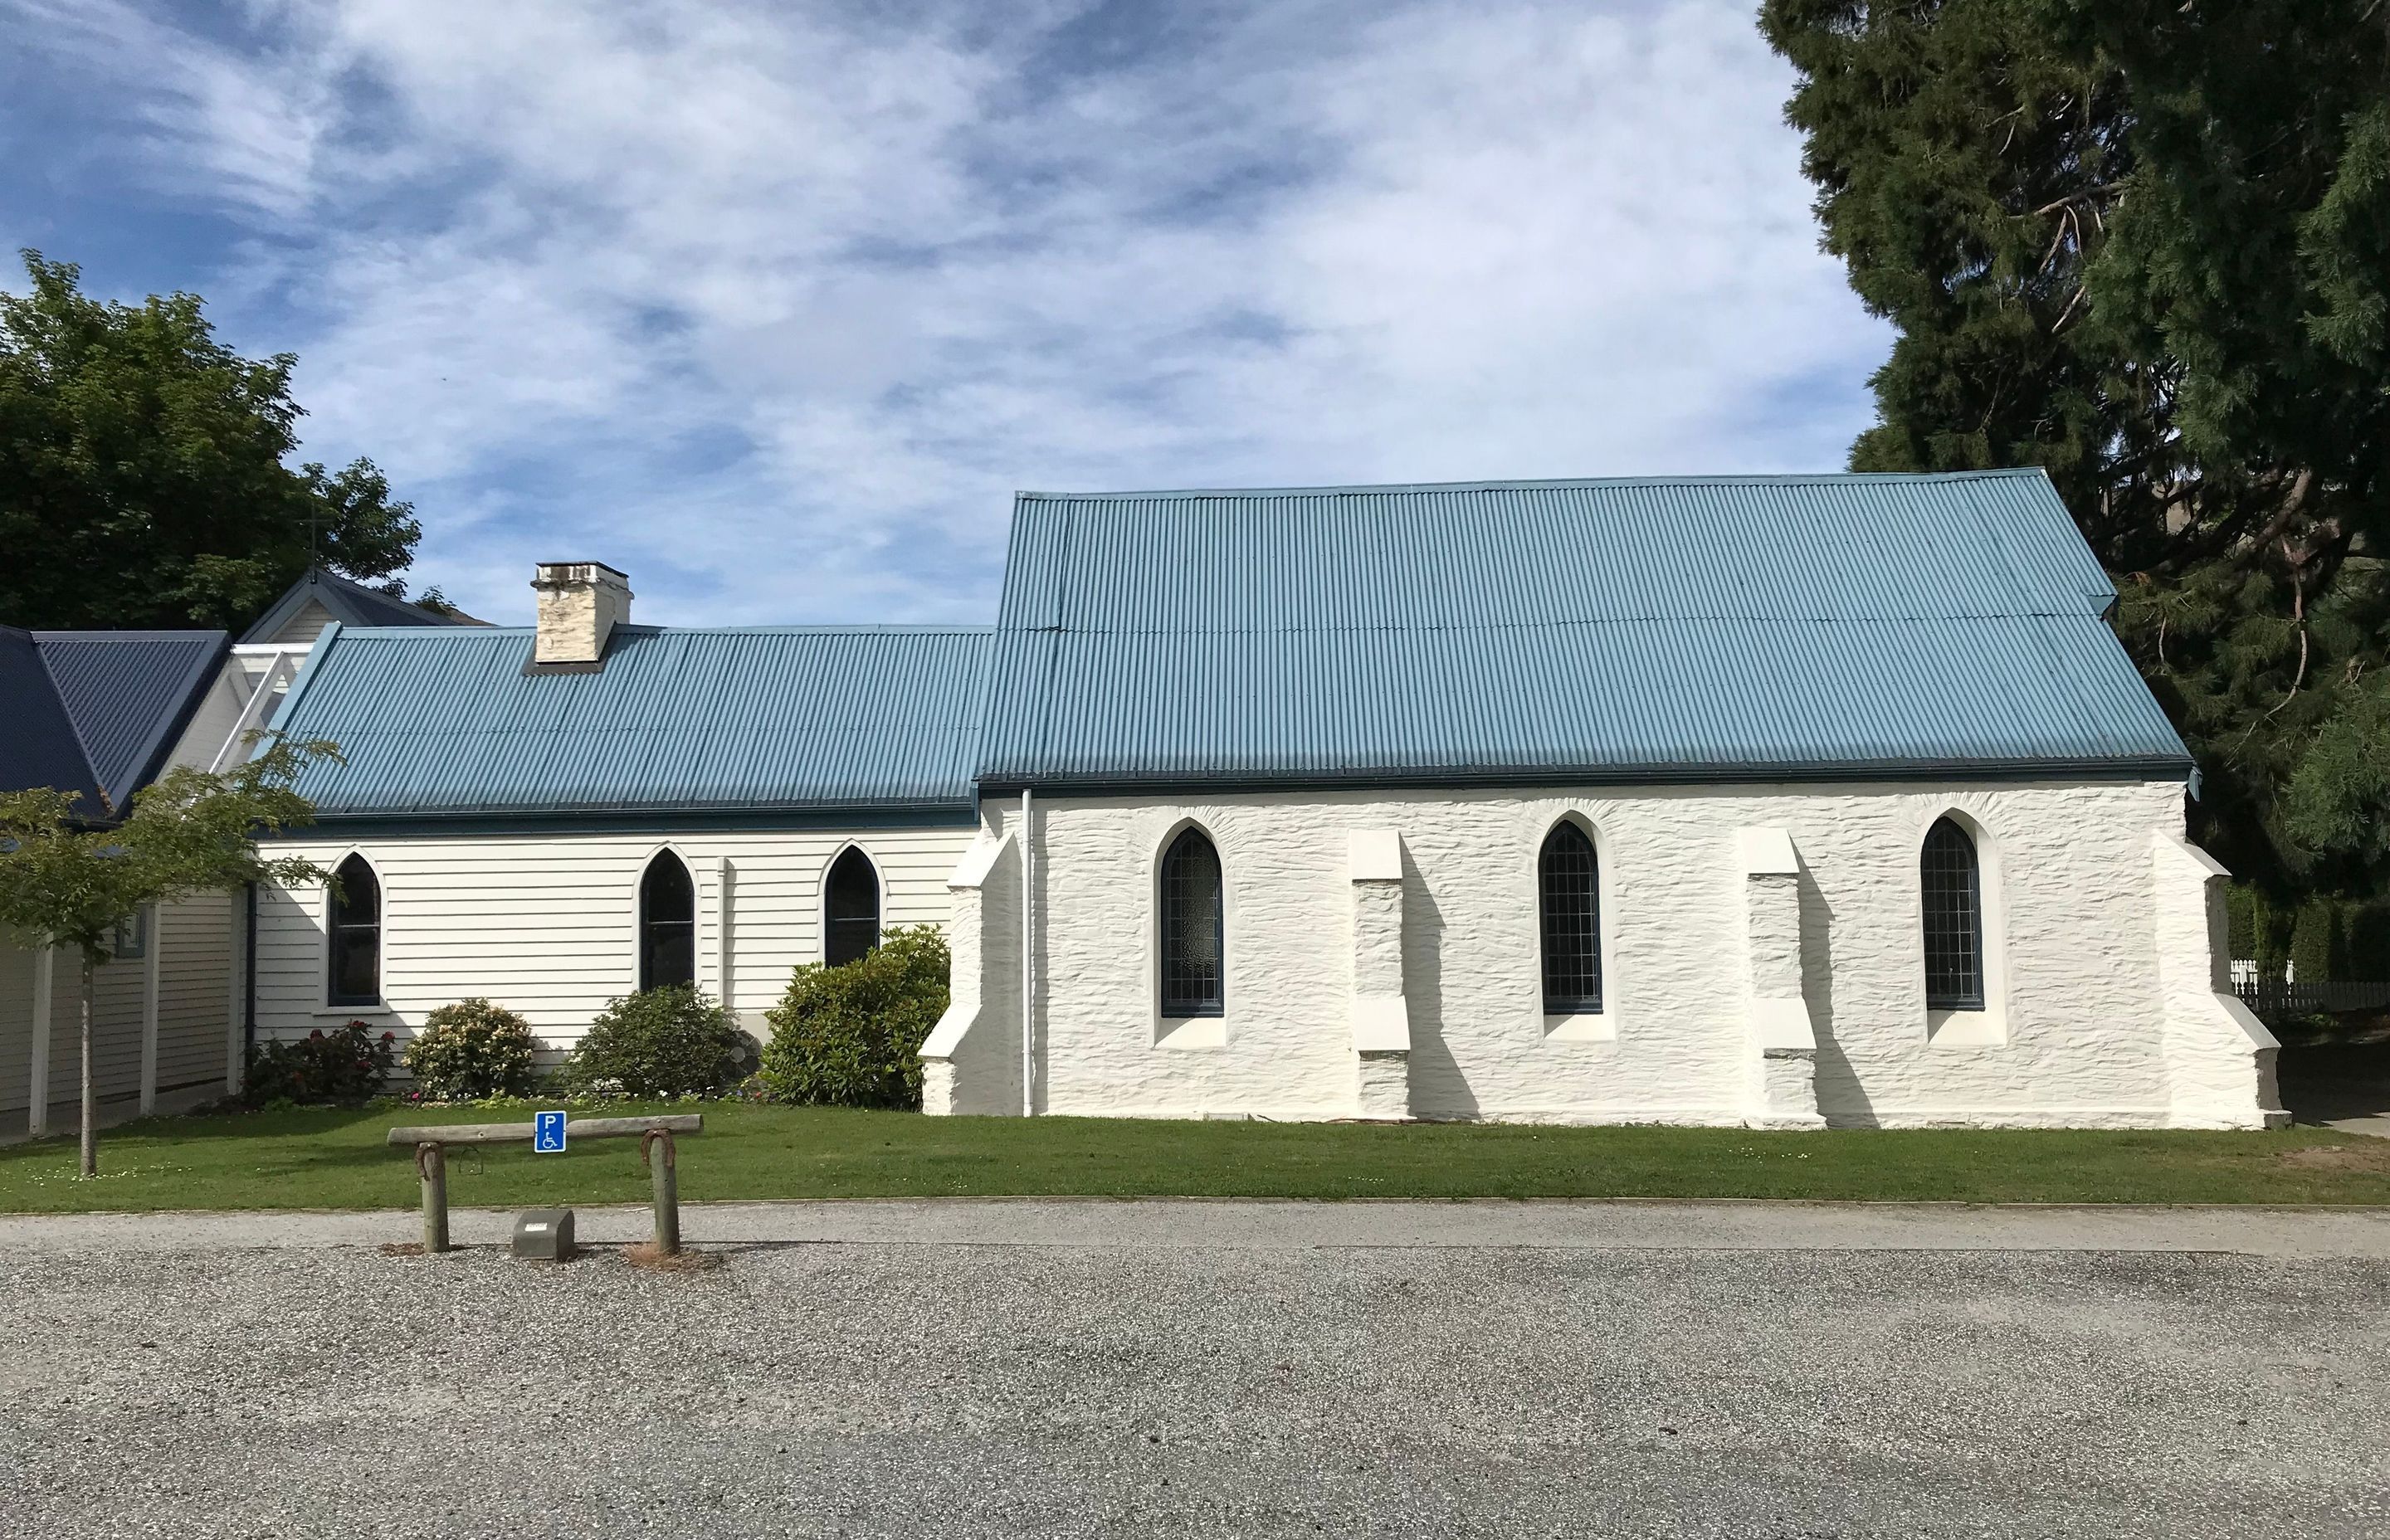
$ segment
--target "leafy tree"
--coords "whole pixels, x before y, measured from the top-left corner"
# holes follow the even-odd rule
[[[1786,115],[1802,131],[1826,249],[1843,258],[1863,303],[1898,328],[1891,357],[1873,379],[1880,419],[1853,446],[1854,469],[1941,469],[2042,465],[2122,589],[2118,630],[2192,747],[2205,775],[2196,832],[2230,864],[2279,891],[2382,889],[2390,874],[2377,818],[2390,808],[2380,767],[2390,750],[2382,671],[2390,661],[2390,589],[2381,567],[2390,516],[2390,4],[2363,0],[1764,0],[1761,29],[1801,74]]]
[[[246,360],[215,340],[199,297],[176,292],[136,307],[98,302],[79,292],[80,268],[24,252],[30,294],[0,293],[0,622],[61,628],[242,626],[314,562],[400,594],[420,526],[369,460],[333,472],[315,462],[289,468],[301,409],[289,396],[293,354]]]
[[[81,1174],[96,1174],[92,1020],[95,972],[111,955],[115,932],[147,906],[256,882],[325,881],[330,874],[302,858],[263,856],[256,837],[303,825],[313,820],[313,805],[293,789],[301,772],[313,761],[338,757],[337,746],[322,741],[295,743],[275,737],[253,759],[221,776],[178,766],[134,795],[132,812],[119,824],[94,826],[76,817],[72,794],[43,788],[0,796],[0,923],[45,946],[74,949],[81,962]]]

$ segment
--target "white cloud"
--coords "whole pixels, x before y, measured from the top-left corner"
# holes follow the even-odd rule
[[[1200,7],[865,7],[379,0],[258,7],[238,36],[192,37],[123,6],[29,6],[58,57],[127,93],[123,135],[151,183],[228,212],[254,237],[219,274],[159,273],[156,287],[199,287],[248,345],[299,350],[311,456],[373,455],[418,504],[430,531],[417,573],[484,614],[520,618],[530,559],[589,555],[631,570],[645,616],[688,622],[988,615],[1010,489],[1830,468],[1866,416],[1862,379],[1885,345],[1816,247],[1793,138],[1777,116],[1789,83],[1740,2],[1669,0],[1593,15],[1586,6],[1495,3]]]

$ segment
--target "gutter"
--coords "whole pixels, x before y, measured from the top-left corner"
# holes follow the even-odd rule
[[[1869,764],[1562,766],[1475,767],[1448,771],[1417,769],[1331,772],[1052,776],[987,775],[981,780],[983,793],[1002,794],[1035,787],[1051,794],[1137,796],[1225,791],[1434,789],[1529,789],[1586,786],[1625,787],[1854,783],[1916,780],[2188,780],[2195,768],[2190,757],[2167,755],[2090,761],[2040,760],[1876,762]]]

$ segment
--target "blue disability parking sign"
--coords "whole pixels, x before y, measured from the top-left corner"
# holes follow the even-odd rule
[[[534,1119],[534,1152],[563,1152],[566,1148],[566,1112],[562,1110],[536,1112]]]

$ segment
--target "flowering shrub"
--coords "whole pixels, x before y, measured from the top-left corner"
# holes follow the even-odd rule
[[[398,1053],[394,1033],[384,1031],[378,1034],[364,1021],[353,1020],[330,1032],[315,1029],[307,1038],[291,1042],[269,1041],[256,1045],[251,1052],[242,1086],[241,1101],[253,1108],[280,1100],[296,1103],[364,1101],[380,1094]]]
[[[535,1040],[522,1016],[478,996],[437,1008],[427,1017],[422,1031],[405,1046],[404,1060],[423,1099],[449,1101],[526,1096],[533,1089]]]
[[[611,1001],[576,1047],[564,1070],[565,1083],[591,1097],[627,1097],[644,1099],[714,1096],[739,1082],[752,1066],[754,1045],[726,1008],[692,985],[661,986]]]

